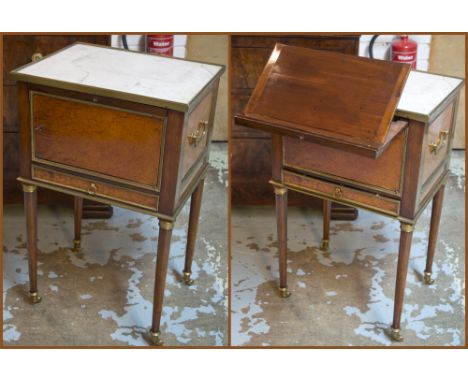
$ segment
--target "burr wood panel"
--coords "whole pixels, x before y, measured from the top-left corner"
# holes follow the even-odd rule
[[[381,156],[376,159],[371,158],[314,143],[286,137],[284,139],[284,152],[283,166],[308,173],[322,175],[326,177],[338,178],[368,189],[378,189],[397,197],[401,194],[404,152],[406,148],[407,129],[400,132]],[[349,166],[350,163],[359,163],[359,166]]]
[[[70,166],[78,170],[85,170],[137,183],[155,189],[159,188],[159,168],[163,138],[164,119],[152,116],[136,114],[132,112],[89,104],[78,101],[59,98],[52,96],[33,93],[32,98],[32,114],[33,160],[46,161],[51,163]],[[145,166],[136,167],[136,163],[145,163]]]

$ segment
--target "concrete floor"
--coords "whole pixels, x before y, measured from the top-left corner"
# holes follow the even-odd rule
[[[278,270],[277,257],[275,212],[273,207],[246,207],[232,209],[232,344],[251,346],[380,346],[393,345],[384,332],[391,325],[399,235],[399,222],[362,210],[355,222],[332,221],[330,250],[325,253],[319,250],[322,222],[320,212],[304,208],[290,208],[288,218],[288,282],[292,295],[287,299],[279,298],[277,291]],[[465,184],[464,152],[455,151],[451,163],[451,175],[447,186],[434,267],[435,284],[427,286],[422,283],[421,274],[424,269],[431,207],[426,208],[415,229],[408,275],[402,324],[405,341],[396,345],[419,346],[452,346],[465,344],[465,261],[465,221],[464,217],[465,195]]]
[[[39,288],[44,300],[40,304],[31,305],[27,302],[28,276],[23,206],[6,206],[4,216],[5,229],[3,303],[4,328],[3,335],[5,345],[36,345],[147,346],[143,336],[151,324],[153,288],[158,229],[157,218],[118,208],[114,208],[114,216],[108,220],[83,220],[83,250],[77,255],[70,248],[73,238],[73,218],[71,209],[40,206],[38,214]],[[208,175],[206,180],[193,271],[195,285],[188,287],[181,283],[181,272],[183,267],[189,207],[189,201],[179,216],[173,234],[162,321],[162,336],[166,346],[218,346],[227,344],[227,263],[227,144],[213,144]]]

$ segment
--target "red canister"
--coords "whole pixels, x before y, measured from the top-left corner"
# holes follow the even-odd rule
[[[411,69],[416,69],[417,53],[417,43],[414,41],[409,39],[407,35],[401,35],[400,37],[392,42],[392,60],[394,61],[411,64]]]
[[[173,56],[174,39],[174,35],[160,34],[155,34],[153,35],[147,35],[147,52],[162,55],[169,56]]]

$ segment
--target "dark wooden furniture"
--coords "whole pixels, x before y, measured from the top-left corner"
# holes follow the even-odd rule
[[[282,43],[297,46],[357,55],[359,47],[359,35],[338,36],[334,35],[232,35],[231,40],[231,107],[232,117],[243,110],[276,43]],[[233,123],[231,138],[232,159],[231,164],[231,182],[232,201],[233,205],[244,204],[275,204],[268,182],[271,178],[271,135],[264,132],[246,128],[238,124]],[[334,202],[333,213],[333,218],[348,219],[354,219],[357,215],[356,209],[338,205]],[[309,196],[295,193],[290,196],[289,204],[317,205],[318,200]]]
[[[16,179],[19,175],[19,120],[17,104],[18,100],[18,89],[16,81],[10,74],[11,70],[43,57],[77,41],[106,45],[110,45],[110,35],[4,35],[3,62],[3,107],[4,115],[3,119],[4,129],[3,135],[4,149],[3,173],[4,177],[3,190],[5,203],[20,203],[22,199],[22,189]],[[84,207],[84,218],[106,218],[112,216],[112,207],[92,201],[86,201]],[[48,204],[73,204],[70,196],[44,189],[39,191],[38,202]]]
[[[161,345],[160,323],[172,230],[175,219],[188,198],[192,197],[183,281],[187,284],[191,283],[191,269],[204,180],[207,169],[218,84],[225,67],[78,43],[37,62],[15,70],[12,74],[19,84],[20,142],[20,181],[23,187],[27,221],[30,283],[30,298],[33,303],[39,302],[37,272],[36,187],[55,190],[75,197],[75,232],[74,249],[79,250],[82,199],[92,199],[159,217],[159,233],[154,298],[153,319],[149,339],[153,345]]]
[[[255,89],[243,114],[236,117],[236,123],[272,134],[272,181],[276,197],[281,296],[286,297],[290,294],[287,288],[287,201],[288,189],[323,199],[324,220],[322,249],[327,250],[329,238],[330,200],[372,211],[398,219],[402,223],[397,273],[394,314],[390,335],[393,340],[401,341],[400,322],[413,228],[416,221],[429,202],[433,199],[433,208],[427,262],[424,277],[425,283],[432,283],[431,273],[445,182],[447,178],[450,153],[454,129],[454,114],[463,80],[420,72],[411,72],[408,65],[282,45],[277,45],[262,73]]]

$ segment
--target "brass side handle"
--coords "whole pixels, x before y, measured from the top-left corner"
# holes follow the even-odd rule
[[[448,130],[443,130],[439,132],[439,136],[436,142],[433,142],[429,144],[429,150],[431,154],[436,155],[437,155],[439,151],[443,148],[445,143],[447,140],[449,132]]]
[[[200,121],[196,130],[187,136],[188,141],[189,145],[193,145],[195,147],[199,144],[201,140],[205,137],[207,133],[207,129],[208,121]]]
[[[38,52],[37,52],[33,54],[32,53],[31,60],[33,62],[35,62],[41,60],[43,57],[42,53]]]
[[[95,195],[97,190],[97,188],[95,184],[93,183],[91,183],[88,188],[87,192],[91,195]]]
[[[341,187],[336,187],[334,191],[333,196],[337,199],[341,199],[343,196],[343,191]]]

